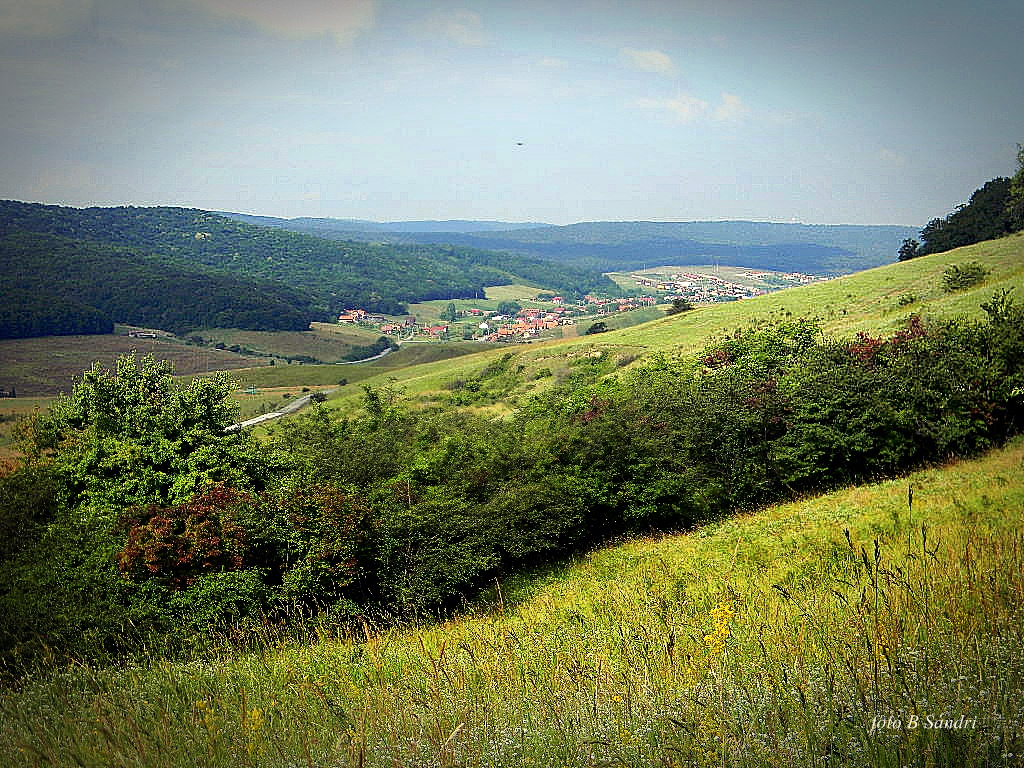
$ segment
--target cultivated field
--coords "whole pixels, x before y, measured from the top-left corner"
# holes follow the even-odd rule
[[[348,639],[311,627],[295,642],[266,629],[243,652],[171,662],[154,660],[102,670],[79,667],[31,680],[0,698],[0,763],[7,765],[98,766],[509,766],[912,766],[1020,765],[1024,740],[1024,588],[1024,441],[986,457],[762,510],[684,534],[636,540],[499,584],[460,618],[437,625],[386,629],[365,623]]]
[[[246,357],[227,351],[191,346],[167,339],[135,338],[124,335],[105,335],[56,336],[26,339],[0,340],[0,386],[9,389],[15,387],[19,397],[54,395],[62,391],[70,391],[73,380],[98,361],[107,368],[113,366],[117,358],[134,350],[141,356],[152,354],[155,358],[168,360],[174,364],[176,373],[183,375],[264,365],[266,361],[256,358]]]
[[[370,345],[380,337],[379,332],[350,325],[341,326],[336,324],[314,323],[309,331],[246,331],[234,329],[209,329],[197,332],[208,342],[219,342],[228,347],[237,346],[267,355],[273,355],[280,358],[305,357],[328,363],[338,362],[355,347]]]

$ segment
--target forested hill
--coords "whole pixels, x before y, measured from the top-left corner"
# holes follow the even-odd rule
[[[155,258],[113,245],[44,234],[14,233],[0,235],[0,271],[4,276],[4,300],[0,308],[0,338],[99,333],[111,333],[114,322],[160,328],[179,333],[195,328],[221,326],[263,330],[306,330],[311,319],[323,314],[307,293],[276,282],[235,276],[167,258]]]
[[[333,219],[284,219],[260,218],[261,223],[300,232],[315,232],[318,236],[343,239],[386,240],[396,243],[443,243],[515,253],[601,271],[614,271],[669,264],[720,262],[735,266],[825,274],[846,274],[892,262],[903,240],[917,233],[914,228],[905,226],[819,225],[741,221],[679,222],[586,222],[564,226],[508,224],[503,232],[496,228],[501,222],[480,222],[481,226],[470,226],[472,222],[400,222],[380,223]]]
[[[32,283],[45,296],[79,296],[83,293],[63,283],[67,271],[46,267],[48,258],[59,266],[74,242],[80,244],[92,259],[123,259],[130,255],[147,277],[138,276],[144,286],[160,282],[154,275],[174,273],[175,292],[154,291],[152,312],[167,315],[176,327],[191,323],[188,310],[176,314],[171,304],[180,300],[178,293],[196,293],[188,287],[203,284],[197,295],[204,296],[229,277],[239,283],[230,304],[204,316],[195,327],[218,316],[232,326],[244,328],[297,328],[353,305],[384,313],[404,313],[406,302],[475,296],[487,285],[523,282],[573,295],[599,290],[614,292],[616,286],[598,272],[535,258],[523,258],[449,245],[342,242],[246,223],[203,210],[163,207],[74,208],[4,201],[0,203],[0,234],[5,262],[19,262],[51,277],[54,283]],[[89,283],[95,291],[111,295],[127,288],[122,280],[126,266],[95,270]],[[52,254],[53,241],[37,238],[10,240],[13,236],[30,234],[60,238],[60,259]],[[280,322],[267,327],[265,302],[279,303]],[[113,317],[115,321],[151,324],[137,313]],[[108,315],[98,302],[83,294],[82,301]],[[21,305],[12,311],[33,316],[36,310]],[[21,281],[30,280],[30,272],[23,268]],[[187,277],[190,269],[203,277]],[[246,321],[245,313],[258,314]],[[39,300],[29,302],[38,309]]]

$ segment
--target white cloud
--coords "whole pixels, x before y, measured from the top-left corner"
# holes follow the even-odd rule
[[[549,68],[565,68],[569,63],[564,59],[553,57],[543,57],[538,61],[538,65]]]
[[[891,171],[898,171],[903,169],[907,164],[907,160],[905,156],[891,149],[884,147],[879,151],[879,158],[884,169]]]
[[[375,19],[377,0],[289,0],[285,3],[278,0],[194,0],[200,5],[217,15],[244,19],[269,32],[290,37],[305,38],[330,35],[340,42],[348,42],[362,31],[372,27]]]
[[[720,104],[714,109],[713,118],[719,122],[737,122],[747,115],[750,111],[748,107],[744,105],[740,97],[734,94],[728,93],[722,93]]]
[[[690,95],[683,94],[672,98],[653,99],[649,98],[641,99],[636,102],[636,106],[646,109],[668,110],[680,121],[684,123],[691,123],[706,116],[710,109],[710,104],[706,101]]]
[[[620,52],[621,58],[630,66],[638,70],[669,76],[675,75],[676,70],[674,63],[669,55],[656,49],[648,49],[644,50],[631,48],[623,48]]]
[[[0,0],[0,35],[33,38],[58,38],[70,35],[90,21],[93,13],[93,0]]]
[[[434,15],[427,26],[432,32],[457,44],[472,47],[482,47],[490,44],[490,37],[484,28],[481,16],[474,12],[466,10],[461,10],[451,13]]]
[[[680,123],[688,124],[698,121],[706,121],[718,123],[734,123],[743,119],[750,111],[736,94],[723,93],[717,105],[690,94],[682,94],[669,98],[646,98],[637,100],[633,105],[639,108],[669,111]]]

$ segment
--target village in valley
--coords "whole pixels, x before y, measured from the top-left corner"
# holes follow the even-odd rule
[[[548,338],[566,337],[588,332],[592,324],[627,313],[654,309],[660,305],[667,307],[680,300],[692,305],[737,301],[795,285],[802,285],[829,279],[823,276],[795,272],[784,273],[733,267],[708,266],[704,267],[664,267],[609,275],[630,295],[615,297],[586,295],[576,300],[523,286],[516,301],[473,300],[436,301],[414,306],[405,317],[390,317],[360,309],[348,309],[339,315],[338,322],[375,330],[399,342],[471,340],[485,342],[523,343]]]

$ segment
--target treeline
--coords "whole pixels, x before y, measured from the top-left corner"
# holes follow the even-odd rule
[[[387,314],[404,314],[408,302],[481,296],[485,286],[515,282],[535,283],[574,296],[600,289],[616,291],[614,284],[600,273],[533,260],[445,246],[372,244],[364,242],[339,242],[269,227],[255,226],[202,210],[163,207],[71,208],[0,200],[0,237],[17,234],[51,235],[77,242],[126,249],[153,262],[165,262],[174,267],[205,268],[292,292],[305,298],[293,307],[305,313],[306,323],[323,318],[309,308],[312,304],[333,315],[350,306]],[[241,313],[250,296],[239,296],[234,309]]]
[[[0,480],[0,652],[12,667],[58,652],[88,657],[125,654],[138,644],[171,650],[222,629],[241,634],[251,625],[314,614],[340,625],[356,617],[432,616],[451,608],[501,574],[566,556],[619,535],[641,531],[690,528],[730,512],[836,486],[882,478],[930,462],[983,450],[1020,431],[1024,412],[1024,311],[1003,292],[984,304],[987,320],[927,324],[916,318],[890,338],[861,335],[851,341],[823,341],[818,328],[806,320],[735,334],[684,360],[657,358],[639,368],[608,377],[614,362],[596,357],[564,385],[527,403],[509,420],[494,420],[451,408],[413,410],[392,387],[366,388],[362,415],[333,422],[324,409],[282,425],[268,446],[223,429],[233,420],[225,380],[200,379],[185,386],[173,383],[167,365],[125,357],[114,374],[95,368],[48,412],[24,423],[19,434],[29,460]]]
[[[231,327],[258,330],[306,330],[311,319],[326,319],[326,313],[309,295],[284,285],[229,275],[195,265],[179,263],[104,244],[49,235],[18,233],[0,235],[0,267],[5,279],[5,305],[0,310],[0,338],[8,338],[85,333],[111,333],[114,322],[160,328],[180,334],[203,327]]]
[[[1018,145],[1018,171],[1012,178],[1000,177],[991,180],[975,191],[966,204],[961,205],[945,217],[932,219],[920,232],[921,243],[914,239],[905,239],[898,253],[899,260],[905,260],[919,256],[942,252],[1024,230],[1024,146]]]

